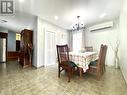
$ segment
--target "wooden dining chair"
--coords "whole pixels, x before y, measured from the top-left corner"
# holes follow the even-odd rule
[[[99,54],[99,58],[96,60],[91,62],[89,66],[89,69],[87,71],[88,73],[95,74],[97,78],[97,80],[100,80],[101,75],[104,73],[105,69],[105,59],[107,50],[107,46],[105,45],[101,45]]]
[[[90,52],[94,51],[93,50],[93,47],[91,46],[85,46],[85,51]]]
[[[68,73],[68,82],[70,82],[70,78],[73,73],[73,72],[76,66],[77,68],[77,65],[73,62],[69,60],[69,50],[68,45],[57,45],[56,48],[57,46],[57,50],[58,64],[58,76],[60,79],[60,72],[64,70]]]
[[[107,47],[108,46],[104,45],[103,57],[102,61],[103,59],[102,66],[102,73],[104,73],[106,69],[105,66],[105,61],[107,49]]]

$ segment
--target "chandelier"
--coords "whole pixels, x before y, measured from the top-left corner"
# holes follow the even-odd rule
[[[75,31],[77,31],[85,29],[85,27],[84,23],[80,21],[80,16],[77,16],[77,23],[76,23],[72,26],[72,30]]]

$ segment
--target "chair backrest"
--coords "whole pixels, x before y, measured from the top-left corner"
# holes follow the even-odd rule
[[[102,66],[105,65],[105,61],[107,50],[107,45],[104,45],[103,50],[102,62]]]
[[[105,63],[105,59],[107,50],[107,46],[105,45],[101,45],[99,54],[99,58],[97,63],[97,67],[101,70],[103,66]]]
[[[103,47],[103,43],[100,48],[99,54],[99,58],[97,63],[97,67],[100,68],[102,61],[103,49],[104,45]]]
[[[57,49],[57,53],[58,61],[59,64],[64,61],[69,61],[69,50],[68,45],[56,45]]]
[[[85,51],[90,52],[88,51],[93,51],[93,47],[91,46],[85,46]]]

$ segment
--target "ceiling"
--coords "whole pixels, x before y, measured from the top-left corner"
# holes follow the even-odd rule
[[[35,16],[40,16],[41,18],[46,20],[65,29],[71,29],[71,25],[74,23],[75,23],[77,15],[78,16],[80,16],[82,21],[87,25],[87,24],[91,24],[99,22],[113,19],[119,17],[120,7],[122,0],[24,0],[24,2],[19,2],[22,0],[15,0],[15,4],[16,8],[15,7],[16,12],[14,16],[0,16],[0,19],[3,19],[9,21],[6,23],[0,23],[0,26],[5,27],[12,30],[19,31],[23,29],[24,28],[31,28],[34,24],[35,20]],[[56,20],[55,21],[54,16],[58,16],[58,20]],[[101,16],[103,17],[100,17]]]

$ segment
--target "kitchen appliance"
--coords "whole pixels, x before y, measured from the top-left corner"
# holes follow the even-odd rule
[[[6,62],[6,45],[7,47],[6,42],[6,38],[4,38],[0,37],[0,63],[2,63]]]

